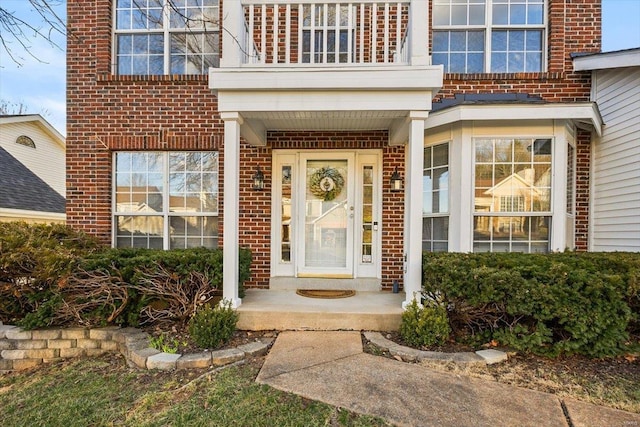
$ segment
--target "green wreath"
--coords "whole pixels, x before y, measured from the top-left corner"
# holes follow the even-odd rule
[[[341,193],[344,186],[344,178],[337,169],[329,167],[324,167],[319,169],[309,177],[309,188],[312,194],[325,201],[332,201]]]

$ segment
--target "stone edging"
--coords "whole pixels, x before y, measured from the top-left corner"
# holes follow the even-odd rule
[[[420,361],[427,359],[431,360],[450,361],[466,364],[492,364],[506,361],[508,357],[506,353],[501,351],[492,349],[473,352],[447,353],[432,351],[424,351],[400,345],[387,339],[380,332],[364,332],[365,338],[377,347],[384,351],[388,351],[392,356],[401,358],[402,360],[411,362]]]
[[[150,336],[138,328],[128,328],[110,327],[93,329],[79,328],[38,330],[26,331],[18,327],[0,324],[0,372],[27,369],[46,363],[79,356],[95,356],[110,352],[120,352],[126,359],[130,366],[146,369],[157,369],[166,370],[196,368],[207,368],[211,366],[223,366],[240,360],[246,357],[266,354],[273,339],[264,339],[229,349],[191,354],[176,354],[164,353],[150,347]]]

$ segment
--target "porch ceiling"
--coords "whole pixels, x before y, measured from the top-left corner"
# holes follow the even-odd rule
[[[260,121],[267,130],[351,130],[356,131],[389,129],[392,125],[393,121],[407,116],[408,111],[393,111],[386,110],[382,111],[281,111],[259,112],[246,112],[242,114],[244,119],[251,122]]]

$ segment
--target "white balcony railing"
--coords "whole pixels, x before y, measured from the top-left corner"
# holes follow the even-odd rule
[[[298,0],[294,2],[283,0],[242,0],[242,12],[244,16],[244,40],[240,40],[242,51],[242,63],[259,65],[296,64],[332,65],[339,64],[409,64],[409,58],[410,12],[411,0],[399,1],[357,0],[352,1],[336,0]]]

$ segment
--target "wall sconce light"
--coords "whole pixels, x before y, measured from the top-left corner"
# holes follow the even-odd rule
[[[255,190],[263,190],[264,188],[264,175],[260,168],[260,166],[257,166],[256,171],[253,176],[252,179],[253,185],[252,183],[252,188]]]
[[[390,179],[391,191],[396,192],[398,192],[402,190],[402,178],[401,178],[399,173],[398,172],[397,165]]]

